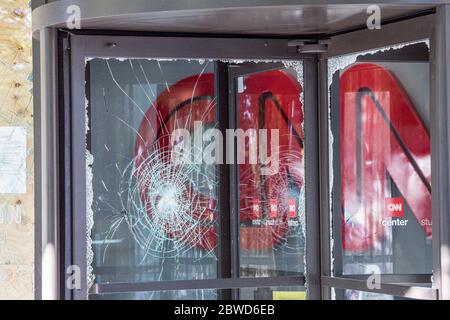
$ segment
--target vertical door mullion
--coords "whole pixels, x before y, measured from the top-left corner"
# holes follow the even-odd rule
[[[305,268],[308,299],[320,300],[321,284],[320,286],[321,279],[320,250],[319,185],[319,118],[318,105],[317,56],[314,55],[304,59],[304,79],[303,83],[304,97],[304,109],[305,153],[305,184],[306,188],[305,192],[306,216],[306,264]]]
[[[228,164],[230,181],[230,203],[231,207],[230,214],[231,258],[231,277],[235,278],[239,278],[239,270],[240,266],[239,259],[239,245],[240,241],[239,236],[239,226],[240,222],[239,215],[239,175],[237,161],[237,147],[235,141],[227,141],[227,136],[225,133],[225,146],[229,146],[234,149],[233,154],[234,158],[230,159],[233,163]],[[237,128],[237,112],[236,95],[235,74],[229,72],[228,80],[229,92],[228,111],[229,115],[228,128],[234,130]],[[239,299],[239,290],[233,288],[231,297],[234,301]],[[228,159],[228,153],[225,158]]]
[[[328,130],[329,126],[328,115],[328,74],[327,61],[321,54],[318,63],[318,89],[319,135],[319,141],[320,183],[319,199],[320,203],[320,246],[321,268],[321,276],[331,276],[330,232],[329,206],[329,171],[328,144]],[[321,291],[321,299],[326,300],[331,299],[331,288],[322,286]]]
[[[448,248],[450,244],[450,236],[448,229],[450,222],[450,206],[448,198],[450,181],[448,164],[450,159],[449,150],[450,141],[449,114],[449,78],[450,68],[448,64],[450,52],[449,38],[450,5],[440,5],[436,13],[435,28],[431,44],[432,61],[431,68],[431,121],[431,125],[432,179],[433,183],[432,204],[433,263],[434,285],[439,291],[439,299],[450,299],[450,254]]]
[[[40,61],[41,67],[40,74],[41,88],[40,103],[41,107],[40,122],[40,162],[41,179],[39,188],[41,189],[41,223],[42,229],[41,234],[41,288],[42,286],[41,298],[45,300],[55,300],[59,298],[59,256],[58,252],[59,248],[58,208],[59,202],[57,190],[58,186],[57,163],[58,158],[57,117],[57,101],[56,97],[57,93],[57,85],[56,81],[57,77],[56,63],[57,57],[57,35],[56,30],[49,28],[45,28],[40,31]]]
[[[87,226],[86,221],[87,210],[86,201],[86,137],[85,132],[86,128],[85,101],[85,70],[84,39],[80,37],[71,37],[71,44],[72,48],[71,53],[71,123],[72,130],[71,134],[72,152],[72,201],[73,223],[72,232],[73,236],[72,243],[72,260],[74,264],[80,268],[81,288],[74,291],[73,297],[77,300],[84,300],[88,298],[87,275],[87,234],[86,230]]]
[[[217,229],[219,266],[218,277],[223,279],[231,278],[232,263],[231,254],[231,243],[230,204],[230,172],[229,167],[226,163],[223,152],[223,163],[217,165],[218,191],[217,189],[218,205],[218,220],[219,224]],[[229,95],[228,82],[228,64],[223,62],[215,62],[215,96],[217,100],[215,113],[218,124],[218,128],[222,134],[223,140],[223,146],[226,146],[226,129],[229,123],[228,102]],[[218,295],[221,300],[231,300],[231,290],[221,290]]]
[[[72,185],[71,180],[71,119],[70,94],[66,94],[70,91],[70,39],[67,33],[60,32],[58,35],[58,73],[59,85],[58,89],[59,93],[58,98],[58,126],[59,130],[58,134],[59,162],[59,187],[60,193],[59,200],[60,220],[59,224],[60,232],[60,263],[61,267],[60,274],[60,291],[61,297],[65,300],[71,300],[73,297],[71,289],[66,286],[66,272],[71,265],[73,265],[72,258],[72,237],[73,239],[72,229],[71,190]]]

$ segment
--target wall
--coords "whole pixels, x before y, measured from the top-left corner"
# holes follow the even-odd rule
[[[34,201],[33,170],[33,107],[32,86],[31,11],[28,0],[0,0],[0,299],[34,299]],[[20,182],[22,174],[24,178],[24,184]]]

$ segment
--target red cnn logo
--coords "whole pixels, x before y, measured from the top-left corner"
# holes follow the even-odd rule
[[[387,198],[385,199],[386,211],[386,216],[389,217],[395,218],[399,218],[404,216],[404,199],[400,197],[396,197],[398,198]]]
[[[269,206],[269,218],[272,219],[276,219],[278,215],[278,200],[276,199],[270,199]]]
[[[260,201],[257,199],[255,199],[250,202],[251,205],[252,219],[260,219],[261,215],[260,214]]]
[[[288,206],[288,217],[291,219],[295,219],[297,217],[296,206],[296,200],[294,197],[293,199],[289,199]]]

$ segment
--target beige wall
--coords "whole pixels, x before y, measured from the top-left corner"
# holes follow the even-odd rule
[[[31,74],[32,70],[31,47],[31,21],[29,5],[29,0],[0,0],[0,130],[4,127],[19,127],[26,128],[27,137],[26,152],[26,193],[6,194],[2,188],[0,195],[0,299],[33,299],[34,295],[34,214],[33,195],[34,191],[33,180],[33,118]],[[4,170],[8,170],[1,161],[5,146],[0,143],[0,179],[5,179]]]

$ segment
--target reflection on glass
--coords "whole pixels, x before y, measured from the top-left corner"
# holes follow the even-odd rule
[[[93,59],[88,62],[87,86],[89,130],[87,139],[88,149],[93,158],[92,171],[93,213],[92,248],[94,255],[93,270],[97,283],[204,279],[217,277],[216,188],[215,166],[190,161],[202,146],[192,143],[197,129],[215,126],[214,65],[208,61],[107,60]],[[169,292],[157,295],[169,299],[182,298],[182,292]],[[199,290],[184,297],[211,296],[210,292]],[[184,134],[174,135],[178,131]]]
[[[238,118],[238,129],[245,133],[245,142],[240,150],[245,150],[247,161],[239,163],[240,247],[240,277],[270,277],[297,274],[304,272],[304,248],[305,244],[304,231],[305,214],[304,205],[304,179],[303,116],[301,98],[302,88],[293,69],[280,69],[255,73],[237,78],[235,83]]]
[[[432,233],[431,204],[431,170],[429,124],[429,78],[428,49],[423,43],[409,47],[418,56],[425,55],[424,61],[398,61],[404,50],[391,51],[384,59],[398,57],[396,62],[377,61],[377,55],[359,57],[357,62],[335,73],[331,85],[331,106],[335,161],[340,159],[340,167],[335,166],[335,188],[340,188],[340,200],[334,192],[333,218],[334,230],[334,274],[407,273],[431,273],[431,237]]]

